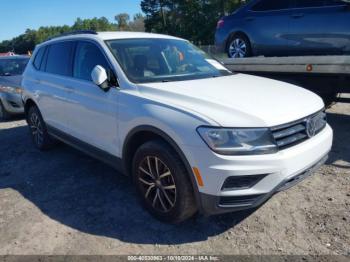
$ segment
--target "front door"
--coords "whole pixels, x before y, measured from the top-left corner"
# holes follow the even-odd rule
[[[73,68],[73,77],[68,84],[71,91],[69,98],[70,102],[69,118],[71,130],[71,135],[86,143],[111,154],[115,156],[118,154],[118,141],[117,137],[118,119],[118,101],[119,91],[115,88],[111,88],[107,93],[92,82],[91,75],[92,69],[97,65],[103,66],[107,70],[112,69],[103,51],[96,43],[88,41],[79,41],[76,46]]]

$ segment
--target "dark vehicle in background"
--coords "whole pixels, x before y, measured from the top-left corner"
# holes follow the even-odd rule
[[[350,4],[348,0],[252,0],[232,14],[223,18],[218,22],[215,40],[218,51],[227,53],[230,58],[240,58],[254,56],[291,56],[314,55],[339,55],[350,54]]]
[[[23,114],[24,110],[22,101],[21,97],[22,91],[21,83],[22,79],[22,75],[27,64],[29,60],[28,56],[7,56],[3,57],[0,57],[0,120],[9,119],[12,115]]]

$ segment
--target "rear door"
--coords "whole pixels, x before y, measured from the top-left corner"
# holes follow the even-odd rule
[[[345,3],[339,0],[294,0],[291,27],[291,49],[294,55],[323,55],[342,54],[346,51],[350,51],[350,8],[347,7]]]
[[[33,80],[36,86],[36,92],[39,97],[38,101],[41,112],[46,123],[50,126],[67,132],[69,129],[67,106],[69,105],[68,97],[70,90],[67,85],[67,81],[71,78],[72,72],[72,55],[74,46],[72,41],[66,41],[64,42],[59,42],[51,44],[38,53],[38,55],[44,56],[40,64],[34,65],[38,71],[38,72]]]
[[[258,54],[269,55],[286,55],[288,51],[289,43],[290,16],[293,12],[288,8],[291,6],[292,0],[260,0],[250,8],[245,18],[246,22],[247,31],[250,32],[250,37],[253,41],[254,49],[257,49]]]

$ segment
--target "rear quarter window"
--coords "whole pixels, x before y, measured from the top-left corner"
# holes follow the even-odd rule
[[[39,49],[34,59],[34,60],[33,64],[36,69],[39,70],[40,70],[40,69],[43,59],[45,53],[46,47],[43,47]]]

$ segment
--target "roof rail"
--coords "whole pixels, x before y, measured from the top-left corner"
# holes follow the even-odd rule
[[[55,35],[57,36],[50,37],[46,40],[45,41],[45,42],[59,37],[67,36],[71,35],[88,34],[92,34],[97,35],[97,32],[93,30],[75,30],[77,31],[72,31],[60,34],[61,35]]]

